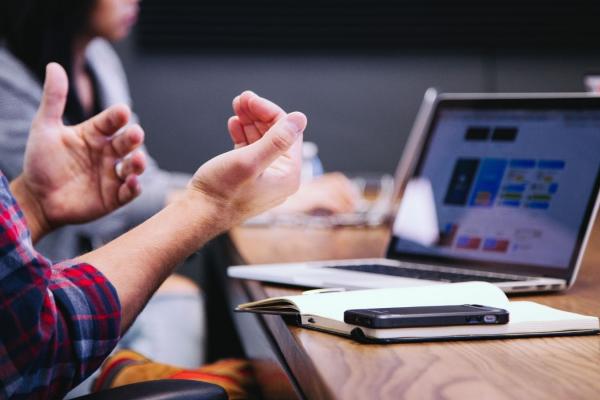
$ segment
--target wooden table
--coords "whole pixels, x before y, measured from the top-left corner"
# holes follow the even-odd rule
[[[266,398],[350,399],[600,399],[600,336],[591,336],[498,340],[464,341],[386,345],[362,345],[348,339],[284,324],[282,317],[236,314],[236,324],[248,356],[254,361],[259,381]],[[230,237],[240,256],[246,263],[258,263],[381,256],[385,250],[388,234],[386,229],[366,229],[238,228],[231,232]],[[596,316],[600,315],[600,231],[597,224],[578,279],[574,287],[565,293],[520,297],[562,309]],[[299,291],[294,288],[230,279],[231,306],[239,302],[279,295],[295,294]]]

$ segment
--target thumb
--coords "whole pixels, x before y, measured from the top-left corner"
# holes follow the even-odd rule
[[[261,139],[246,147],[246,151],[251,152],[260,171],[264,170],[270,165],[279,157],[289,151],[303,132],[307,124],[307,117],[302,113],[298,112],[294,112],[287,115],[270,128]]]
[[[41,102],[36,119],[55,120],[62,120],[67,98],[68,88],[68,78],[64,69],[58,63],[49,63],[46,68],[46,74]]]

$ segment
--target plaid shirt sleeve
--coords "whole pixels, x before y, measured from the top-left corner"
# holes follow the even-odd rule
[[[91,374],[109,354],[117,343],[120,333],[120,306],[116,291],[110,283],[100,272],[90,265],[66,262],[55,265],[35,251],[22,212],[9,190],[8,182],[0,171],[0,398],[53,398],[62,396],[75,385]]]

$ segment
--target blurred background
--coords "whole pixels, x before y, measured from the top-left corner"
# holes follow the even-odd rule
[[[444,0],[307,0],[303,1],[239,0],[143,0],[140,20],[133,35],[116,46],[129,76],[135,108],[146,130],[149,151],[164,169],[193,172],[200,163],[230,147],[225,123],[231,112],[231,99],[243,90],[250,89],[278,103],[288,110],[301,110],[310,117],[306,139],[316,142],[325,168],[355,174],[368,172],[393,173],[425,89],[432,86],[446,92],[480,92],[583,91],[583,77],[587,73],[600,71],[600,2],[579,0],[506,0],[502,1]]]

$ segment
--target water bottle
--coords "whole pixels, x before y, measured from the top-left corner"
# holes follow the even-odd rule
[[[302,164],[301,177],[302,182],[307,182],[324,173],[323,166],[318,156],[318,147],[315,143],[311,142],[303,142],[302,154],[303,160]]]

